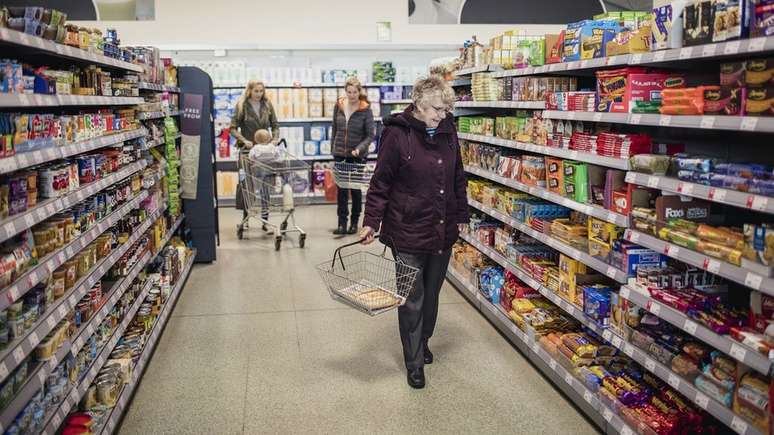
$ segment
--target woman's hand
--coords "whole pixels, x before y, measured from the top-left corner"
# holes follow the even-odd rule
[[[352,156],[357,157],[359,156],[359,151],[356,149],[351,152]]]
[[[374,241],[374,237],[375,231],[374,229],[368,226],[364,226],[361,230],[359,234],[360,239],[362,239],[362,244],[366,245],[370,244]]]
[[[250,150],[253,146],[254,145],[253,143],[249,141],[245,141],[244,143],[244,147],[246,150]]]

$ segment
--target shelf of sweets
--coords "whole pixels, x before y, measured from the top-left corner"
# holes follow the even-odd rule
[[[549,119],[587,121],[620,124],[683,128],[724,130],[767,133],[774,133],[774,118],[753,116],[693,115],[668,115],[640,113],[619,113],[584,111],[572,111],[544,110],[543,117]]]
[[[500,108],[523,109],[545,109],[545,102],[541,101],[458,101],[453,105],[457,108]]]
[[[0,108],[46,107],[57,106],[102,106],[135,105],[145,103],[144,98],[136,97],[90,96],[82,95],[57,95],[35,94],[16,94],[0,93]]]
[[[555,193],[543,188],[528,185],[520,182],[514,179],[503,177],[493,172],[475,166],[465,165],[466,172],[488,179],[512,188],[561,205],[568,208],[622,227],[628,227],[629,220],[627,216],[622,215],[593,204],[583,204]]]
[[[607,167],[624,170],[629,170],[629,160],[626,158],[620,158],[604,156],[592,153],[564,148],[546,146],[506,139],[492,136],[464,133],[458,133],[459,139],[491,144],[535,153],[585,162]]]
[[[181,91],[179,87],[147,82],[138,82],[138,88],[142,90],[149,90],[161,92],[180,93]]]

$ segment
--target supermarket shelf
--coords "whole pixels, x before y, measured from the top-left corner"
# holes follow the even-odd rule
[[[627,229],[625,233],[626,240],[654,250],[675,259],[744,285],[748,287],[770,295],[774,295],[774,278],[767,277],[752,271],[697,252],[659,239],[641,232]]]
[[[646,309],[660,318],[683,330],[742,363],[765,375],[769,374],[773,363],[763,354],[727,336],[718,334],[689,317],[684,313],[677,310],[652,298],[647,290],[633,285],[621,287],[619,292],[620,296]]]
[[[684,196],[688,196],[723,204],[735,206],[771,214],[774,214],[774,197],[770,197],[733,190],[713,187],[695,183],[683,181],[678,179],[664,176],[656,176],[634,172],[627,172],[625,179],[627,183],[636,184],[665,191],[677,193]]]
[[[625,170],[629,170],[629,159],[601,156],[596,154],[561,148],[552,147],[504,139],[496,137],[483,135],[464,133],[458,133],[458,137],[462,139],[485,143],[547,155],[580,161],[617,169]]]
[[[278,122],[281,123],[304,123],[321,122],[325,122],[329,123],[333,121],[331,117],[311,117],[309,118],[293,118],[279,119]],[[378,122],[382,121],[382,117],[374,117],[374,122]]]
[[[43,149],[30,152],[20,153],[13,156],[0,159],[0,174],[8,173],[29,167],[79,154],[86,153],[101,148],[120,144],[126,141],[147,135],[146,128],[139,128],[134,130],[113,134],[103,136],[98,138],[86,140],[63,146],[53,146]]]
[[[161,111],[155,112],[142,112],[137,114],[137,120],[145,120],[165,118],[165,117],[169,116],[171,117],[178,116],[183,112],[177,110],[166,113]]]
[[[146,82],[138,82],[138,89],[157,91],[161,92],[180,93],[180,88],[176,86],[171,86],[152,83]]]
[[[502,67],[498,65],[491,65],[487,65],[479,66],[478,67],[464,68],[457,70],[452,74],[456,77],[461,77],[470,75],[474,73],[485,72],[492,72],[501,71]]]
[[[74,406],[79,402],[109,356],[116,344],[122,336],[123,332],[133,319],[135,314],[144,301],[151,286],[147,285],[136,300],[127,314],[106,345],[101,349],[99,357],[93,362],[85,378],[77,385],[72,387],[57,409],[47,417],[44,431],[42,433],[54,435],[61,424]],[[122,246],[124,253],[128,250],[162,214],[167,208],[163,207],[147,219],[129,241]],[[152,256],[148,253],[143,257],[143,261],[138,262],[132,270],[144,261],[143,267],[138,267],[137,274],[143,269],[144,265],[151,260]],[[126,281],[128,286],[132,281]],[[113,296],[117,300],[119,296]],[[116,259],[120,258],[120,254]]]
[[[450,82],[450,85],[454,87],[461,86],[469,86],[473,83],[471,79],[455,79]]]
[[[741,435],[764,435],[745,419],[733,413],[731,409],[701,392],[689,381],[679,376],[668,367],[650,357],[647,353],[625,341],[610,330],[606,330],[603,334],[603,338],[612,344],[626,355],[657,376],[698,406]]]
[[[107,294],[106,301],[100,309],[98,313],[91,317],[87,323],[81,325],[79,331],[58,349],[55,357],[40,364],[38,370],[31,374],[27,382],[9,405],[5,408],[0,416],[0,424],[4,427],[9,427],[17,416],[29,402],[36,393],[44,386],[46,379],[68,353],[76,356],[85,343],[87,338],[92,335],[109,313],[150,259],[151,255],[147,253],[131,270],[129,275],[113,285]],[[150,280],[147,287],[144,292],[150,289]]]
[[[503,177],[489,171],[473,166],[465,166],[466,172],[483,177],[496,182],[507,186],[530,194],[564,206],[574,210],[623,227],[628,227],[628,217],[608,210],[596,205],[583,204],[549,191],[546,189],[527,185],[519,182],[513,179]]]
[[[191,253],[190,258],[180,276],[163,308],[161,313],[154,327],[149,339],[144,348],[137,364],[132,371],[132,382],[123,389],[120,394],[116,405],[110,412],[110,416],[106,419],[106,423],[102,430],[94,433],[108,434],[112,434],[115,430],[120,422],[139,382],[149,360],[155,349],[158,340],[164,329],[179,296],[190,274],[196,254],[196,249]]]
[[[63,106],[100,106],[135,105],[144,103],[144,99],[139,97],[88,96],[74,95],[55,95],[33,94],[0,94],[0,107],[40,107]]]
[[[628,278],[626,272],[595,258],[584,252],[534,229],[525,224],[490,207],[484,205],[472,199],[468,199],[469,205],[510,226],[552,248],[569,256],[576,260],[581,262],[620,283],[626,283]]]
[[[145,149],[149,149],[157,147],[165,144],[166,142],[164,137],[159,138],[159,139],[151,141],[146,144]],[[177,140],[181,138],[183,133],[179,133],[175,136],[175,140]]]
[[[455,108],[501,108],[524,109],[545,109],[545,101],[458,101],[454,103]]]
[[[343,88],[346,84],[343,82],[339,83],[271,83],[266,83],[266,88],[319,88],[332,87]],[[364,84],[365,87],[398,86],[413,86],[413,83],[405,82],[369,82]],[[221,84],[213,86],[214,89],[244,89],[245,85],[244,82],[240,84],[237,83],[233,84]]]
[[[395,100],[381,100],[381,104],[409,104],[413,103],[413,99],[399,99]]]
[[[7,240],[19,233],[54,215],[59,212],[72,206],[114,184],[145,168],[147,163],[144,159],[130,165],[98,181],[82,186],[77,190],[59,198],[47,199],[26,211],[0,221],[0,242]]]
[[[649,126],[722,130],[741,131],[765,133],[774,133],[774,118],[747,116],[673,115],[614,113],[544,110],[543,118],[566,120],[573,120]]]
[[[649,52],[567,62],[549,64],[537,67],[532,67],[500,71],[493,74],[494,77],[522,76],[555,72],[576,71],[601,68],[618,65],[645,65],[676,62],[687,63],[702,59],[706,60],[716,58],[745,56],[751,54],[759,54],[774,51],[774,37],[769,36],[701,45],[692,47],[687,47]]]
[[[661,378],[685,396],[727,425],[742,434],[752,435],[759,433],[740,417],[736,416],[729,408],[703,394],[690,383],[676,375],[673,371],[655,360],[611,331],[600,326],[592,319],[586,316],[581,309],[544,286],[538,282],[493,249],[466,235],[460,235],[463,239],[516,276],[584,325],[605,339],[648,370]],[[757,370],[767,375],[770,363],[766,357],[726,337],[719,336],[710,330],[690,320],[680,312],[654,301],[650,297],[624,286],[620,291],[621,296],[648,309],[651,313],[684,329],[689,333]],[[472,296],[479,299],[481,305],[486,302],[477,290]]]
[[[131,244],[123,244],[104,259],[97,264],[72,287],[65,295],[52,305],[24,335],[8,345],[6,349],[0,353],[0,380],[5,379],[8,375],[26,356],[30,355],[41,341],[67,314],[105,273],[129,248]],[[137,207],[145,196],[144,194],[121,208],[121,213],[111,216],[111,220],[116,222],[133,209]],[[135,234],[130,240],[137,240],[143,234]],[[105,230],[96,233],[95,238]]]
[[[486,317],[534,364],[563,392],[599,427],[605,429],[604,433],[613,434],[634,434],[634,430],[626,425],[614,412],[598,400],[597,396],[592,392],[560,364],[527,333],[520,330],[512,321],[500,306],[496,306],[484,298],[481,293],[460,274],[450,267],[447,273],[447,280],[453,285]]]
[[[141,66],[102,55],[93,53],[77,48],[58,43],[7,28],[0,28],[0,43],[8,44],[20,47],[27,50],[32,50],[44,53],[52,56],[79,60],[85,62],[98,65],[121,69],[134,72],[142,72],[143,70]]]

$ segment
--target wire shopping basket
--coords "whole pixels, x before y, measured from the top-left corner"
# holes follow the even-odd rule
[[[335,300],[372,316],[380,314],[403,305],[413,289],[419,269],[403,262],[397,254],[395,261],[386,257],[386,245],[381,255],[362,250],[344,255],[341,249],[360,244],[362,240],[338,247],[334,253],[332,261],[319,264],[316,268],[326,285],[331,297]]]
[[[333,171],[334,181],[339,188],[352,189],[356,189],[367,188],[374,173],[374,165],[366,163],[353,163],[342,161],[334,162]]]

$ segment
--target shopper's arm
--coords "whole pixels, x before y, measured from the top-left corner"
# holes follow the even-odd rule
[[[231,121],[230,130],[230,134],[237,139],[237,146],[240,148],[249,142],[241,133],[239,129],[240,123],[238,119],[238,115],[236,113]]]
[[[358,153],[358,157],[363,158],[367,156],[369,148],[374,139],[375,132],[374,129],[374,121],[373,114],[369,107],[366,111],[366,118],[364,122],[363,129],[363,138],[356,148]]]
[[[276,112],[274,108],[272,103],[267,100],[266,99],[264,104],[268,104],[269,112],[269,118],[272,136],[272,140],[275,144],[280,140],[280,130]]]
[[[467,181],[462,160],[459,142],[456,132],[453,132],[453,140],[455,144],[456,154],[455,177],[455,191],[457,210],[456,224],[468,224],[470,219],[467,197]]]
[[[378,231],[382,222],[385,210],[388,205],[390,193],[393,181],[397,173],[400,163],[400,152],[398,140],[401,136],[399,127],[389,127],[384,129],[382,135],[381,146],[377,161],[375,172],[371,179],[367,194],[365,210],[364,225]]]

